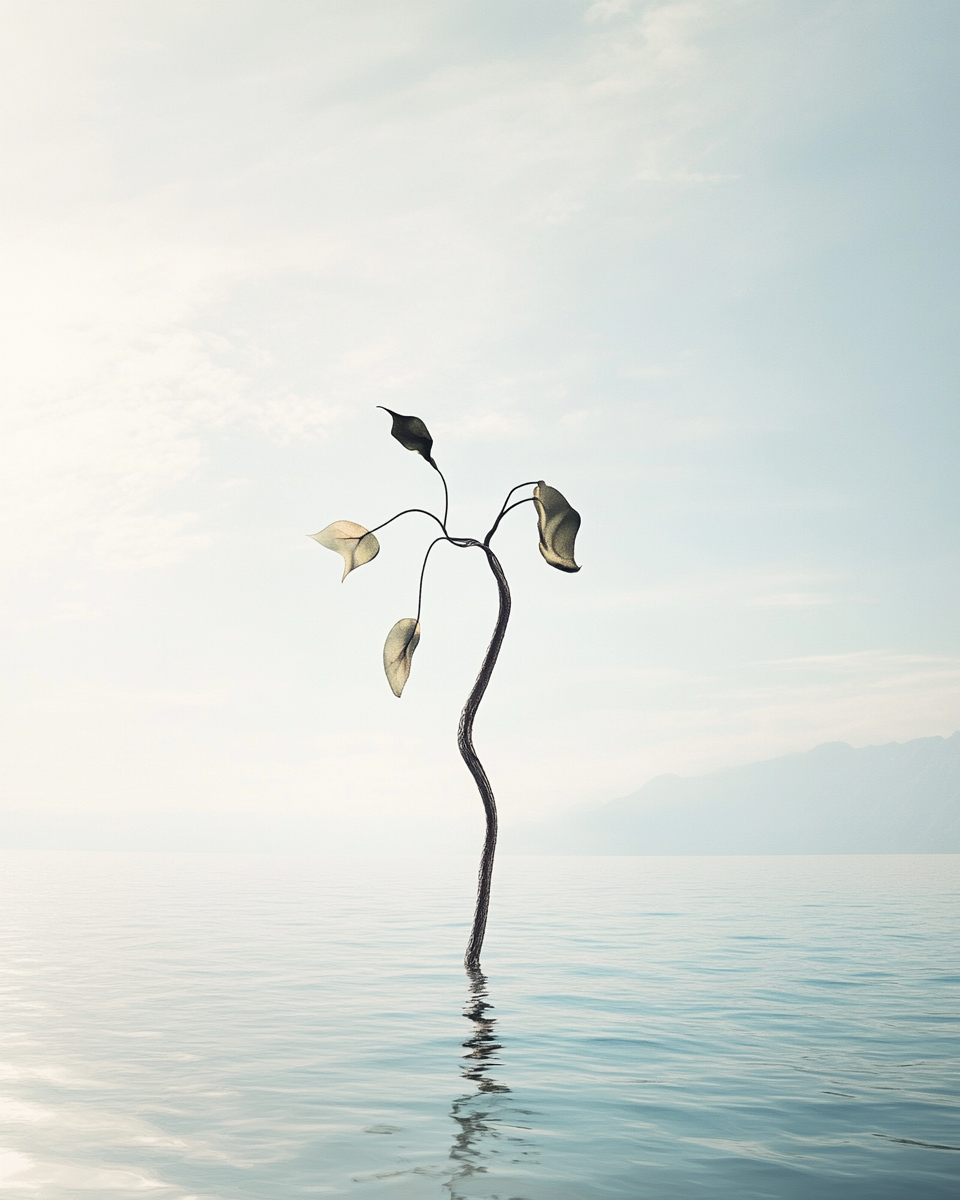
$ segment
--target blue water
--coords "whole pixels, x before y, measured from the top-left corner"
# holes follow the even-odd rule
[[[960,893],[957,856],[750,858],[501,858],[484,958],[485,984],[472,991],[460,965],[472,903],[475,863],[469,859],[339,860],[253,856],[3,854],[2,1041],[0,1048],[0,1189],[11,1198],[139,1197],[282,1200],[306,1197],[525,1200],[823,1198],[913,1200],[960,1197]]]

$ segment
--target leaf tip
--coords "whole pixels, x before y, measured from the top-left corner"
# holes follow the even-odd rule
[[[332,523],[316,534],[307,535],[324,547],[339,553],[344,558],[344,570],[341,583],[352,570],[367,563],[378,555],[380,547],[376,536],[357,523],[341,519]]]
[[[391,434],[404,448],[420,454],[434,469],[439,470],[432,456],[433,440],[425,424],[419,417],[397,413],[384,406],[377,405],[382,411],[386,411],[392,418]]]
[[[414,618],[404,618],[397,622],[388,633],[383,652],[383,665],[388,682],[395,697],[400,698],[409,676],[412,658],[420,639],[421,630],[419,621]]]

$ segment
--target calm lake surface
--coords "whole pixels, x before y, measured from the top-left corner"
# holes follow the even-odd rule
[[[575,1200],[758,1197],[917,1200],[960,1197],[960,856],[715,858],[501,858],[483,963],[487,983],[472,988],[460,965],[472,905],[476,862],[459,858],[323,860],[309,857],[8,853],[0,857],[3,903],[0,1188],[7,1196],[58,1200],[80,1196],[279,1200],[318,1196],[413,1200]]]

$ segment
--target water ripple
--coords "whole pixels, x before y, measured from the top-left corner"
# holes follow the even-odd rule
[[[5,920],[0,959],[0,1189],[11,1197],[75,1200],[77,1195],[214,1200],[347,1196],[362,1200],[750,1200],[941,1200],[960,1195],[958,1128],[958,860],[957,856],[698,859],[505,859],[499,864],[483,974],[465,979],[460,963],[471,907],[476,864],[465,859],[351,861],[237,856],[6,854],[1,865]]]

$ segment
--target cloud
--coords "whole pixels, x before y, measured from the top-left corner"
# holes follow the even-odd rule
[[[558,608],[608,611],[631,610],[717,609],[722,606],[761,608],[819,607],[843,604],[877,604],[875,597],[850,592],[837,586],[847,582],[843,576],[825,572],[813,572],[780,567],[768,568],[757,566],[745,569],[719,568],[709,572],[659,582],[656,586],[642,589],[617,591],[594,588],[588,593],[552,596],[548,603]]]
[[[204,690],[167,690],[149,691],[133,688],[124,689],[74,685],[57,688],[46,688],[42,694],[22,703],[21,712],[37,714],[104,714],[125,715],[151,709],[205,709],[222,707],[228,702],[229,688],[213,686]]]
[[[177,485],[211,474],[218,439],[240,428],[280,441],[318,436],[363,404],[461,392],[446,427],[482,436],[522,434],[539,404],[552,401],[570,361],[510,375],[480,363],[493,344],[537,323],[544,307],[538,231],[586,218],[633,186],[623,149],[647,146],[666,172],[713,178],[690,165],[690,138],[712,109],[710,76],[696,76],[703,95],[679,122],[670,89],[689,85],[703,55],[696,45],[715,19],[707,5],[662,4],[591,9],[587,26],[567,30],[552,51],[549,36],[520,53],[507,45],[479,57],[428,5],[331,9],[272,21],[256,6],[241,17],[221,6],[187,17],[93,3],[83,16],[61,3],[42,13],[18,12],[7,51],[14,77],[5,304],[6,484],[4,554],[41,560],[81,543],[92,558],[114,566],[158,566],[205,547],[201,509],[174,507]],[[712,428],[690,427],[682,436],[711,436]]]
[[[573,587],[515,570],[518,626],[529,594],[543,655],[505,655],[485,718],[503,739],[502,778],[523,780],[518,806],[633,789],[658,770],[703,770],[840,736],[871,739],[950,729],[956,700],[952,666],[849,660],[813,665],[823,647],[913,646],[942,587],[912,581],[912,599],[891,605],[882,569],[939,525],[935,505],[905,511],[876,536],[892,475],[870,492],[861,479],[881,451],[877,373],[889,346],[916,396],[916,361],[870,304],[921,295],[923,279],[876,287],[875,262],[895,272],[898,229],[928,230],[921,202],[871,165],[881,143],[915,188],[916,131],[935,127],[933,105],[890,121],[891,64],[920,86],[933,24],[911,15],[911,52],[867,6],[787,9],[753,0],[533,5],[524,24],[501,6],[392,3],[137,5],[52,3],[14,5],[0,69],[9,136],[4,187],[2,541],[21,686],[38,704],[19,708],[17,788],[51,801],[85,787],[84,797],[259,803],[365,803],[382,783],[407,803],[439,806],[461,771],[452,739],[442,768],[430,765],[440,737],[401,751],[389,739],[400,717],[364,699],[345,715],[357,660],[340,645],[295,686],[320,630],[392,623],[377,594],[351,590],[349,611],[300,570],[308,552],[286,543],[337,517],[419,499],[437,482],[361,423],[377,403],[422,415],[448,441],[458,521],[500,469],[495,504],[511,482],[543,473],[582,509],[585,568]],[[909,432],[889,455],[910,503],[927,494],[929,443]],[[484,590],[463,604],[437,573],[436,592],[463,626],[483,615]],[[408,586],[400,533],[378,579]],[[887,196],[893,212],[882,249],[863,240]],[[372,772],[359,780],[351,737],[360,725]],[[454,663],[434,675],[455,715]],[[60,720],[57,756],[50,755],[45,701]],[[933,235],[922,251],[942,264],[944,242]],[[640,525],[651,550],[625,555]],[[802,667],[778,661],[807,650]]]
[[[828,592],[804,591],[787,591],[755,596],[745,602],[748,606],[761,608],[780,607],[821,607],[826,605],[847,604],[872,604],[878,602],[876,598],[867,596]]]
[[[712,173],[673,171],[666,173],[659,170],[646,168],[637,170],[636,179],[643,182],[710,184],[740,180],[742,175],[731,173]]]

